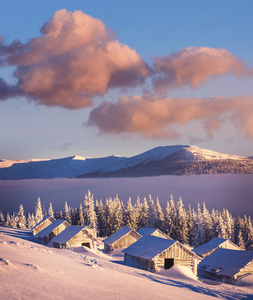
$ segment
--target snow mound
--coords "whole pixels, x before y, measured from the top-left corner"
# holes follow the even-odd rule
[[[197,280],[197,278],[193,273],[190,268],[182,266],[176,265],[175,265],[171,268],[166,270],[163,268],[161,268],[159,272],[156,272],[160,275],[171,278],[176,279],[183,280],[187,279],[187,280],[191,279],[192,280]]]
[[[237,283],[236,281],[236,286],[245,287],[252,292],[253,292],[253,274],[247,274],[238,279]]]

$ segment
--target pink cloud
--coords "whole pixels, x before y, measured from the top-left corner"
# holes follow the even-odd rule
[[[49,21],[45,23],[41,30],[42,36],[31,39],[26,45],[16,41],[7,47],[2,44],[0,52],[5,58],[7,64],[17,66],[16,76],[19,80],[19,87],[27,96],[41,104],[51,106],[59,106],[71,109],[76,109],[91,105],[91,98],[96,95],[102,95],[106,93],[109,88],[122,87],[130,87],[143,82],[150,71],[148,67],[134,49],[130,49],[127,45],[120,44],[102,22],[80,11],[68,12],[64,9],[56,12]]]
[[[144,137],[157,139],[161,138],[176,139],[180,137],[180,133],[172,129],[172,125],[185,124],[193,120],[199,120],[203,122],[203,127],[208,137],[211,138],[215,130],[219,130],[221,123],[227,120],[235,126],[249,138],[253,138],[253,96],[228,98],[222,97],[208,98],[204,99],[200,98],[161,98],[136,96],[131,98],[126,97],[122,97],[115,103],[108,103],[104,102],[99,106],[91,111],[88,123],[89,126],[97,126],[100,132],[109,134],[130,133],[139,133]]]
[[[153,81],[155,91],[161,94],[166,94],[168,89],[179,88],[187,85],[194,88],[199,86],[210,77],[214,75],[224,75],[230,73],[234,74],[236,76],[241,76],[245,74],[245,64],[232,54],[224,49],[218,49],[206,47],[189,47],[164,57],[163,58],[159,57],[154,58],[154,66],[156,74]]]

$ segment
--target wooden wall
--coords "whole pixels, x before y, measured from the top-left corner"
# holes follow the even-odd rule
[[[115,242],[110,246],[107,248],[111,249],[108,251],[110,251],[116,248],[123,247],[128,247],[142,237],[134,231],[130,231],[130,232]]]
[[[47,218],[46,220],[37,226],[32,230],[33,235],[35,235],[39,232],[43,230],[45,228],[49,226],[54,220],[55,219]]]

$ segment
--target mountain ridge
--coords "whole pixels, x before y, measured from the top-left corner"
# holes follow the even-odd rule
[[[58,178],[88,178],[111,177],[138,177],[168,175],[184,175],[217,174],[231,173],[242,174],[253,174],[253,160],[249,157],[226,154],[190,145],[175,145],[171,146],[160,146],[131,157],[122,157],[114,155],[98,158],[94,158],[79,156],[73,156],[57,159],[42,160],[38,159],[17,161],[4,160],[0,160],[0,180],[13,180],[39,178],[43,179]]]

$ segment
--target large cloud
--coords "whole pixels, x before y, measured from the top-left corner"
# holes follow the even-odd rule
[[[16,76],[19,80],[19,88],[29,97],[35,99],[38,103],[50,106],[59,106],[74,109],[85,107],[91,104],[91,98],[96,95],[100,95],[106,93],[109,88],[122,87],[130,87],[143,82],[150,71],[149,68],[135,50],[131,49],[126,45],[120,44],[106,28],[103,22],[85,14],[80,11],[68,12],[64,9],[55,13],[52,19],[45,23],[41,30],[42,36],[31,39],[26,45],[16,41],[8,46],[2,44],[0,48],[0,53],[6,64],[17,66]]]
[[[199,86],[206,80],[213,75],[222,75],[231,73],[237,76],[241,76],[246,74],[245,64],[232,54],[224,49],[218,49],[206,47],[189,47],[164,57],[157,57],[153,59],[156,76],[153,82],[155,91],[161,94],[166,94],[167,89],[178,88],[188,85],[193,88]]]
[[[208,137],[212,137],[213,131],[219,129],[221,123],[227,120],[233,124],[248,137],[253,138],[253,96],[243,97],[234,97],[228,98],[220,97],[201,99],[203,98],[160,98],[135,96],[131,98],[123,97],[119,99],[117,103],[108,103],[104,102],[99,106],[91,111],[90,116],[87,124],[97,126],[102,133],[116,134],[121,133],[140,133],[143,137],[160,138],[177,139],[181,134],[172,129],[173,125],[184,124],[193,120],[199,120],[203,122],[204,128]]]

